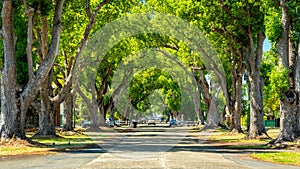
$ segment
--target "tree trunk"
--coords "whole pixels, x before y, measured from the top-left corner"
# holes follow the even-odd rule
[[[2,84],[1,91],[2,103],[1,109],[2,123],[0,127],[0,131],[1,139],[9,139],[14,136],[22,138],[25,138],[25,119],[27,110],[31,103],[35,99],[41,85],[47,77],[51,69],[58,52],[59,41],[60,37],[61,27],[61,19],[62,11],[64,0],[57,0],[55,6],[54,18],[53,20],[52,39],[49,51],[45,60],[41,64],[35,75],[31,78],[26,86],[22,92],[18,96],[16,93],[16,81],[15,58],[15,44],[16,38],[13,32],[14,31],[13,22],[13,6],[11,0],[7,0],[2,2],[2,35],[4,48],[4,68],[2,74]]]
[[[26,113],[29,107],[34,100],[35,100],[36,96],[40,90],[39,90],[42,85],[48,77],[49,73],[51,70],[53,66],[53,64],[58,53],[58,49],[59,45],[61,30],[62,30],[61,25],[62,7],[63,9],[64,0],[57,0],[55,6],[55,10],[53,18],[53,25],[52,32],[51,36],[52,38],[49,50],[46,56],[46,57],[40,65],[36,73],[28,82],[25,88],[20,95],[20,103],[21,119],[23,119],[20,123],[20,131],[25,134],[25,120]]]
[[[227,121],[225,121],[226,110],[227,106],[224,106],[223,110],[219,115],[219,123],[220,121],[219,126],[226,128],[227,128],[227,124],[223,123]]]
[[[212,96],[212,95],[209,90],[210,90],[209,87],[210,87],[205,79],[203,72],[204,71],[200,71],[200,77],[201,85],[203,88],[203,94],[205,101],[206,99],[207,111],[207,116],[206,123],[204,129],[210,128],[214,128],[218,126],[219,122],[219,118],[218,109],[216,101],[217,95],[218,95],[219,91],[215,94],[216,96]]]
[[[250,25],[248,28],[249,47],[248,48],[250,52],[249,53],[247,57],[247,68],[249,73],[250,89],[250,124],[249,131],[247,137],[249,139],[254,139],[258,137],[259,136],[264,134],[268,136],[265,129],[263,115],[264,117],[263,108],[263,80],[261,76],[260,75],[260,69],[262,57],[262,52],[263,42],[265,38],[264,32],[260,32],[256,34],[258,41],[257,39],[256,46],[253,39],[252,31],[252,27]]]
[[[106,113],[103,105],[102,103],[99,107],[99,113],[100,111],[99,120],[99,125],[102,126],[107,126],[106,121]]]
[[[203,112],[201,106],[201,100],[198,98],[197,97],[194,92],[190,89],[189,91],[192,97],[195,108],[195,111],[197,116],[197,120],[199,124],[204,124]]]
[[[206,123],[204,129],[213,128],[217,127],[219,123],[219,117],[217,105],[216,100],[215,98],[211,98],[209,106],[209,110],[207,114],[207,118]]]
[[[62,131],[73,131],[73,122],[72,118],[73,114],[73,98],[74,98],[72,94],[71,93],[65,98],[64,103],[64,113],[65,123],[63,127]]]
[[[99,123],[97,119],[98,119],[97,117],[98,105],[95,99],[95,94],[96,93],[92,92],[92,100],[89,100],[84,94],[78,86],[77,87],[77,91],[87,106],[90,112],[91,116],[91,128],[98,130],[99,128]]]
[[[250,87],[250,126],[247,138],[252,139],[256,138],[261,135],[266,134],[265,125],[264,127],[263,110],[263,105],[262,98],[263,100],[262,91],[263,86],[262,84],[262,80],[260,76],[260,72],[257,72],[253,74],[250,74],[250,78],[249,76],[251,86]]]
[[[299,101],[300,77],[299,68],[300,58],[299,60],[300,52],[300,42],[294,42],[291,35],[293,30],[293,20],[289,12],[290,9],[287,5],[288,2],[285,0],[280,0],[281,12],[282,16],[281,17],[281,22],[283,30],[280,38],[276,45],[276,48],[278,52],[281,65],[289,69],[289,84],[290,90],[284,93],[284,97],[280,103],[280,131],[278,137],[274,140],[270,143],[280,143],[286,141],[295,141],[300,135],[300,116]],[[298,44],[298,51],[295,49]]]
[[[28,16],[28,21],[27,38],[27,43],[26,50],[27,56],[28,72],[28,76],[30,80],[32,78],[34,74],[33,70],[33,66],[32,49],[33,31],[33,19],[34,9],[28,6],[24,1],[25,8],[25,12]]]
[[[280,103],[280,132],[278,138],[275,140],[280,141],[293,141],[300,136],[300,129],[294,126],[298,126],[299,122],[298,119],[300,115],[298,109],[299,109],[298,105],[299,97],[298,93],[294,91],[289,91],[284,94],[284,98]]]
[[[40,93],[41,97],[41,110],[39,113],[39,128],[37,134],[37,135],[48,136],[54,136],[56,135],[55,131],[54,114],[55,114],[54,110],[57,110],[56,108],[54,109],[52,101],[48,98],[52,96],[52,88],[51,84],[52,80],[52,73],[50,73],[48,77],[44,82],[41,87]]]
[[[116,109],[114,105],[114,103],[112,103],[110,110],[110,118],[114,125],[115,117],[114,119],[115,109]]]
[[[36,135],[45,136],[56,136],[54,121],[54,111],[53,113],[52,108],[48,103],[42,102],[42,106],[43,105],[40,113],[39,114],[39,128],[37,133],[36,134]]]
[[[232,132],[243,133],[241,126],[240,119],[241,119],[242,109],[242,77],[240,74],[239,76],[235,78],[235,82],[234,87],[235,87],[234,104],[234,109],[232,113],[232,119],[230,129]]]
[[[129,116],[130,112],[131,111],[129,106],[125,107],[123,111],[122,115],[121,119],[122,117],[122,120],[127,120],[125,121],[129,120]]]
[[[91,111],[90,109],[91,113],[91,128],[96,129],[98,130],[99,128],[98,113],[98,107],[96,104],[91,106]]]
[[[7,140],[15,136],[21,138],[25,138],[25,132],[21,132],[19,126],[19,122],[20,110],[18,104],[16,84],[16,65],[15,50],[16,38],[14,32],[13,20],[14,16],[14,10],[13,6],[12,1],[3,1],[2,11],[1,16],[2,14],[2,34],[4,54],[4,67],[2,71],[1,82],[1,115],[0,134],[1,140]]]
[[[67,61],[68,59],[65,59],[65,65],[66,69],[64,81],[64,85],[62,85],[60,93],[53,98],[53,100],[56,104],[60,104],[60,102],[65,101],[66,106],[64,112],[65,111],[64,115],[66,120],[66,123],[63,128],[63,131],[69,131],[73,130],[72,123],[73,100],[76,90],[72,90],[71,91],[72,86],[74,86],[78,85],[77,83],[73,84],[73,79],[76,73],[81,72],[77,70],[78,68],[78,63],[88,40],[88,38],[91,32],[93,27],[96,22],[97,14],[102,7],[107,4],[110,0],[105,0],[97,5],[97,7],[92,11],[90,11],[90,1],[86,1],[86,10],[89,20],[89,21],[85,29],[85,31],[83,37],[80,42],[78,46],[76,55],[74,59],[72,55],[69,57],[69,61]],[[95,129],[99,127],[96,116],[97,114],[97,107],[95,111],[92,105],[88,106],[92,114],[94,114],[95,118],[92,118],[92,125]],[[42,43],[42,51],[44,57],[44,54],[47,50],[47,43],[45,43],[47,38],[47,36],[41,39],[45,39]],[[47,22],[46,18],[42,17],[42,21],[43,25]],[[47,32],[47,29],[42,29],[42,32]],[[92,103],[88,103],[86,102],[87,100],[84,101],[88,104],[94,104]],[[43,26],[43,28],[47,28],[46,26]],[[74,87],[74,89],[78,88]]]

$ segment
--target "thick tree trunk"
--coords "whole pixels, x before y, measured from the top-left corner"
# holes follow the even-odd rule
[[[1,115],[0,134],[1,140],[7,140],[15,136],[21,138],[25,138],[25,133],[20,130],[19,122],[20,110],[18,101],[17,97],[16,80],[16,65],[15,50],[16,38],[14,32],[13,20],[14,16],[14,10],[13,5],[11,0],[1,2],[3,3],[1,17],[2,15],[2,34],[4,54],[4,67],[2,71],[1,82]]]
[[[290,15],[289,10],[290,10],[286,3],[289,3],[285,0],[280,0],[281,12],[282,14],[281,18],[281,22],[283,29],[282,34],[279,40],[276,45],[276,48],[278,52],[281,65],[289,69],[289,84],[290,90],[284,93],[284,97],[280,103],[280,131],[278,137],[270,143],[281,143],[285,141],[295,141],[300,135],[300,112],[299,101],[300,77],[299,68],[300,58],[299,60],[300,52],[300,41],[294,42],[291,35],[292,30],[293,20]],[[296,44],[298,43],[298,52],[296,49]]]
[[[205,79],[204,75],[203,70],[200,70],[200,76],[198,80],[198,86],[202,89],[205,105],[206,103],[206,110],[207,114],[206,123],[204,129],[207,128],[213,128],[217,126],[219,122],[217,107],[216,101],[214,97],[212,96],[211,95],[209,91],[209,86],[206,80]]]
[[[53,113],[52,108],[48,103],[42,102],[42,106],[43,105],[40,113],[39,111],[39,128],[37,133],[36,134],[36,135],[45,136],[56,136],[54,120],[55,119],[54,115],[54,111]]]
[[[100,105],[99,108],[100,115],[99,116],[99,125],[102,126],[107,126],[106,121],[106,113],[103,105]]]
[[[73,131],[73,122],[72,118],[73,114],[73,95],[71,93],[65,98],[64,103],[64,113],[65,123],[63,127],[62,131]]]
[[[260,76],[260,72],[255,72],[254,74],[250,74],[250,85],[251,83],[250,90],[250,126],[247,138],[252,139],[256,138],[261,135],[266,134],[266,130],[265,129],[263,115],[264,117],[263,110],[263,105],[262,98],[263,100],[262,91],[263,85],[261,81],[262,81],[261,77]]]
[[[203,112],[201,108],[201,100],[198,98],[197,97],[193,91],[191,90],[189,90],[190,93],[192,97],[195,108],[195,111],[197,116],[197,120],[199,124],[204,124],[204,121]]]
[[[91,114],[91,128],[99,130],[97,129],[99,129],[98,114],[98,106],[96,105],[91,106],[91,110],[90,108]]]
[[[232,113],[232,119],[230,129],[232,132],[243,133],[241,126],[240,119],[241,119],[242,109],[242,77],[241,75],[237,77],[235,81],[235,92],[234,101],[235,99],[234,105],[234,109]]]
[[[211,89],[217,92],[212,95],[212,94],[207,95],[209,96],[209,110],[207,114],[207,118],[205,127],[202,129],[210,128],[214,128],[218,126],[219,126],[220,122],[219,114],[218,109],[217,98],[220,92],[221,88],[217,89],[214,89],[214,86],[212,85]]]
[[[1,83],[6,87],[1,87],[2,107],[1,106],[2,111],[1,116],[2,116],[1,133],[2,138],[8,139],[14,136],[25,138],[25,119],[27,110],[31,103],[35,99],[41,85],[44,81],[52,67],[57,54],[58,50],[61,28],[61,19],[62,11],[64,0],[57,0],[55,5],[55,9],[53,22],[52,37],[50,48],[45,60],[41,64],[35,75],[31,78],[26,86],[19,96],[16,95],[16,91],[13,92],[12,89],[16,90],[16,83],[15,85],[16,78],[14,74],[12,77],[12,71],[15,74],[15,63],[11,61],[12,58],[15,59],[15,44],[16,38],[13,33],[14,29],[13,24],[13,8],[11,0],[6,0],[8,1],[3,1],[2,12],[2,26],[4,50],[4,66],[2,78],[3,82]],[[19,98],[19,106],[17,106],[17,98]],[[10,92],[10,96],[6,95]],[[8,100],[6,97],[12,98]],[[10,108],[14,108],[11,111]],[[6,68],[7,65],[9,69]]]
[[[247,57],[247,68],[249,73],[250,89],[250,124],[249,131],[247,137],[249,139],[254,139],[258,137],[259,136],[264,134],[268,136],[265,129],[263,115],[264,117],[263,108],[263,80],[261,76],[260,75],[260,69],[262,57],[262,49],[265,36],[263,32],[260,32],[256,34],[257,39],[256,45],[254,42],[252,32],[252,27],[248,26],[249,50],[250,51],[248,56]]]
[[[297,92],[293,91],[289,91],[285,93],[283,100],[281,100],[280,107],[281,107],[280,114],[280,132],[276,142],[283,141],[293,141],[300,136],[300,131],[298,127],[295,127],[299,125],[299,121],[298,120],[300,115],[299,112],[299,106],[298,108],[299,100],[299,95]]]
[[[54,136],[56,135],[55,131],[54,116],[55,113],[54,110],[58,110],[53,108],[53,104],[51,100],[49,99],[52,95],[52,89],[51,85],[52,79],[52,73],[50,73],[48,77],[44,82],[41,87],[40,93],[41,97],[41,110],[39,113],[39,128],[37,134],[37,135],[48,136]]]
[[[210,105],[209,110],[207,114],[207,118],[206,123],[204,129],[213,128],[217,127],[219,123],[219,117],[217,105],[216,100],[215,98],[211,98],[210,103]]]

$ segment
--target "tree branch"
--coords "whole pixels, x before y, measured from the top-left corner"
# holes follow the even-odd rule
[[[90,0],[86,0],[86,8],[85,8],[88,18],[91,18],[90,3]]]
[[[178,51],[179,49],[179,47],[177,46],[172,46],[168,44],[164,44],[161,46],[171,49]]]
[[[32,78],[34,73],[33,72],[33,66],[32,49],[33,31],[33,26],[34,22],[33,18],[34,10],[32,7],[28,6],[28,3],[27,5],[26,0],[23,0],[23,3],[25,7],[25,15],[29,16],[28,17],[28,21],[27,36],[27,42],[26,51],[27,55],[28,71],[28,75],[30,80]]]
[[[61,22],[64,0],[57,0],[56,2],[54,15],[53,22],[52,35],[51,33],[52,38],[49,51],[47,54],[46,58],[42,62],[33,78],[29,80],[27,85],[23,91],[20,97],[21,107],[21,111],[26,112],[30,103],[36,98],[36,96],[40,90],[40,88],[42,84],[47,77],[52,68],[55,61],[55,59],[58,53],[58,49],[60,41],[60,37],[62,29]]]
[[[101,8],[106,4],[110,2],[112,0],[105,0],[99,4],[98,5],[95,10],[94,9],[93,15],[96,15]]]

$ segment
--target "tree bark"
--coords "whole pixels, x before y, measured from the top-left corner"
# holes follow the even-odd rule
[[[66,61],[65,67],[67,67],[67,71],[66,69],[64,79],[64,84],[61,88],[60,93],[51,99],[54,103],[55,104],[59,104],[63,101],[65,100],[65,109],[64,116],[66,120],[66,123],[63,128],[63,131],[71,131],[73,130],[72,123],[72,112],[74,104],[72,99],[74,96],[76,92],[77,87],[74,87],[75,90],[71,90],[72,86],[75,86],[79,84],[73,84],[73,79],[78,68],[78,62],[84,49],[89,36],[96,21],[97,14],[101,8],[109,2],[112,0],[104,0],[103,2],[99,3],[95,9],[94,9],[91,14],[90,7],[90,1],[86,1],[86,12],[88,16],[89,20],[88,24],[87,24],[83,37],[80,42],[77,51],[74,61],[72,56],[68,57],[70,61],[68,63],[66,58],[65,62]],[[97,118],[92,117],[92,125],[94,129],[98,128],[99,124],[98,126]],[[97,110],[94,110],[94,108],[92,104],[89,108],[92,114],[92,116],[97,114]],[[43,24],[47,21],[42,18]],[[44,48],[48,46],[42,45],[46,46],[41,49],[46,49]],[[82,91],[81,94],[83,94]],[[41,50],[44,51],[46,50]]]
[[[211,128],[215,128],[217,125],[218,127],[219,121],[218,110],[216,102],[216,98],[210,94],[209,90],[209,86],[206,80],[205,79],[203,72],[203,70],[200,70],[200,77],[199,79],[203,88],[203,94],[205,101],[206,99],[207,112],[207,116],[206,123],[204,129]]]
[[[213,128],[217,127],[219,123],[219,117],[218,110],[216,102],[216,99],[214,98],[212,98],[210,102],[210,105],[209,110],[207,114],[207,118],[206,123],[204,129]]]
[[[99,118],[99,125],[102,126],[106,126],[107,125],[106,122],[106,112],[104,108],[104,105],[102,104],[98,106],[100,107],[98,108],[100,113]]]
[[[261,76],[260,75],[260,69],[262,57],[262,50],[263,42],[265,38],[265,35],[261,32],[257,33],[257,37],[258,41],[256,45],[254,43],[252,32],[252,28],[250,25],[248,28],[249,50],[250,51],[247,60],[248,64],[247,68],[248,68],[250,84],[250,124],[249,131],[247,135],[248,140],[249,139],[254,139],[263,134],[267,135],[266,130],[264,125],[264,121],[263,116],[264,116],[263,109],[263,80]]]
[[[30,80],[32,78],[34,74],[33,70],[33,66],[32,49],[33,31],[33,19],[34,9],[28,6],[24,0],[25,12],[28,16],[28,21],[27,38],[27,42],[26,51],[27,55],[28,71],[28,76]]]
[[[110,118],[114,125],[115,118],[114,117],[115,109],[116,109],[114,105],[114,103],[112,103],[110,107]]]
[[[261,135],[266,134],[266,131],[264,126],[263,111],[262,99],[263,99],[262,93],[262,89],[263,85],[261,83],[261,78],[259,72],[255,72],[257,73],[250,75],[250,85],[251,83],[250,90],[250,126],[247,138],[252,139],[256,138]]]
[[[289,69],[289,90],[283,94],[284,98],[280,102],[280,131],[278,137],[274,140],[270,143],[281,143],[285,141],[295,141],[300,135],[300,118],[299,95],[300,81],[299,64],[300,60],[299,57],[300,49],[300,45],[299,47],[300,42],[294,42],[291,36],[293,30],[292,25],[293,20],[290,15],[286,0],[280,0],[281,14],[282,14],[281,18],[281,22],[283,29],[282,34],[279,40],[276,45],[276,48],[279,54],[280,62],[284,67]],[[296,49],[296,45],[298,45],[298,52]]]
[[[298,118],[300,114],[299,113],[299,106],[298,108],[299,100],[299,93],[298,93],[294,91],[289,91],[284,94],[284,97],[282,101],[281,99],[280,106],[280,131],[278,136],[276,140],[279,141],[293,141],[300,136],[300,132],[299,128],[295,127],[299,125]]]
[[[231,79],[232,83],[232,98],[226,99],[230,102],[227,106],[232,118],[230,126],[230,131],[236,133],[243,133],[240,122],[240,120],[242,112],[242,79],[245,69],[244,58],[242,53],[240,49],[235,49],[234,45],[231,42],[229,45],[230,49],[231,59],[231,71],[232,75]],[[227,93],[229,93],[228,89],[227,88]]]
[[[99,123],[97,119],[99,118],[97,117],[98,111],[98,105],[95,97],[95,93],[93,91],[92,94],[92,98],[91,100],[87,98],[81,90],[79,87],[76,91],[77,91],[82,98],[85,103],[87,106],[90,112],[91,116],[91,128],[96,129],[98,130],[99,128]]]
[[[1,140],[7,140],[15,136],[21,138],[25,137],[25,134],[19,131],[18,122],[18,117],[20,112],[19,105],[17,97],[16,84],[16,64],[15,51],[16,37],[14,33],[13,19],[14,17],[14,10],[12,0],[7,0],[2,2],[3,3],[2,10],[2,35],[4,54],[4,67],[2,71],[1,82],[1,115],[0,134]]]
[[[65,119],[65,123],[63,127],[62,131],[73,131],[73,122],[72,118],[73,114],[73,105],[74,107],[73,99],[73,95],[71,94],[69,94],[64,101],[64,112],[63,114]]]
[[[30,105],[35,99],[42,85],[48,77],[49,73],[51,70],[53,66],[56,57],[58,53],[59,44],[61,31],[62,30],[61,25],[62,10],[64,2],[64,0],[57,0],[55,4],[55,9],[53,23],[52,34],[52,38],[49,50],[45,58],[39,67],[35,75],[28,82],[25,88],[20,95],[20,103],[21,105],[19,110],[21,111],[21,119],[25,120],[21,120],[20,127],[20,131],[25,134],[25,121],[26,113]]]
[[[241,119],[242,111],[242,77],[243,76],[239,75],[235,78],[235,84],[233,84],[235,89],[234,96],[234,108],[232,112],[232,119],[231,123],[230,130],[235,133],[243,133],[241,126],[240,119]]]
[[[55,136],[56,134],[55,130],[54,117],[55,112],[53,111],[58,109],[57,108],[56,106],[56,109],[53,108],[53,104],[49,98],[52,96],[52,88],[51,84],[52,80],[52,73],[50,73],[48,77],[44,82],[41,87],[40,93],[41,97],[41,110],[39,113],[39,128],[37,133],[36,134],[36,135],[49,136]]]

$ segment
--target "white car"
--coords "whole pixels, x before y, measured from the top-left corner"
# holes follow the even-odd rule
[[[151,125],[156,125],[156,121],[153,119],[148,119],[147,124],[149,125],[153,124]]]

